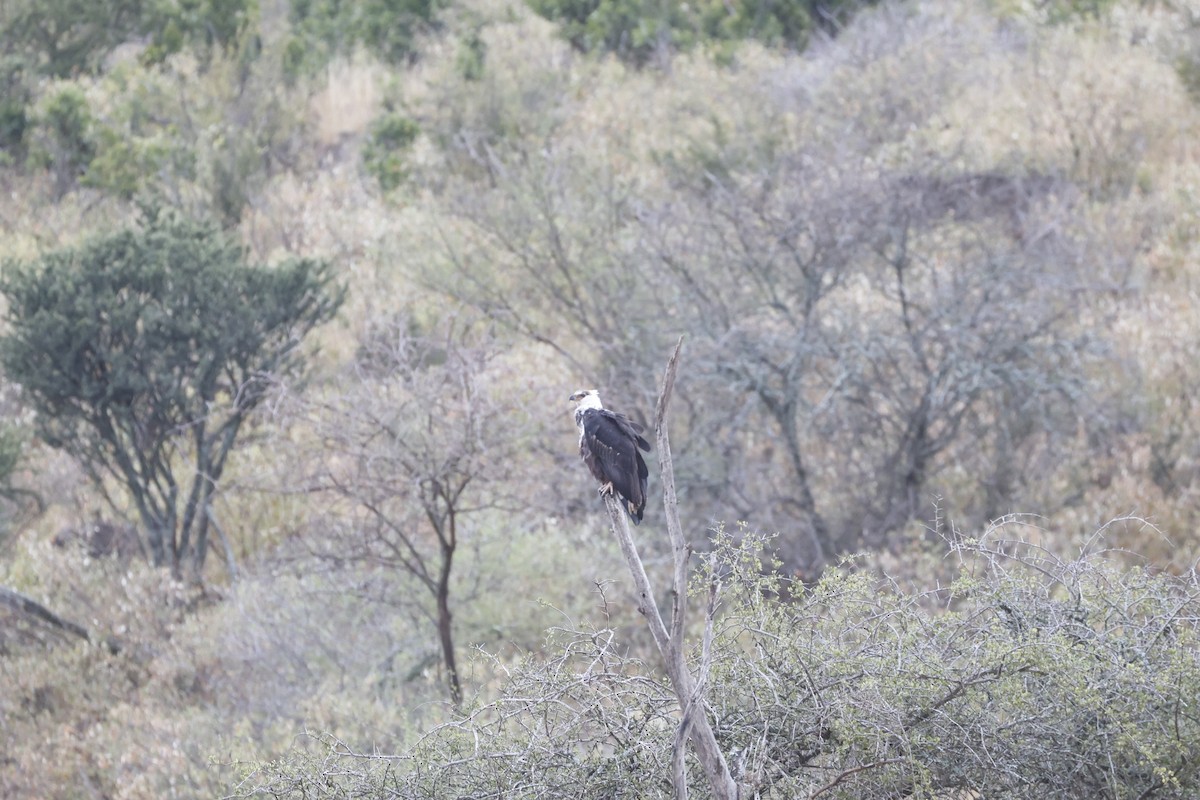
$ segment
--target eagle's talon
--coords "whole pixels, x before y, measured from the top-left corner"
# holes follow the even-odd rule
[[[605,497],[612,496],[614,492],[614,485],[611,481],[600,486],[598,489],[599,494]]]

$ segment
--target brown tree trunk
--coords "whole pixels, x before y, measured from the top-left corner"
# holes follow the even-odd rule
[[[453,558],[456,547],[456,521],[454,512],[450,511],[447,516],[446,528],[439,535],[442,557],[436,590],[437,626],[443,661],[447,672],[447,680],[452,702],[456,708],[460,708],[462,703],[462,690],[455,655],[452,632],[452,615],[449,604],[449,585]]]

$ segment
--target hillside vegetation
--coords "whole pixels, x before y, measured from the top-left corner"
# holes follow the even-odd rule
[[[1200,31],[1195,10],[1169,3],[518,1],[514,0],[0,2],[0,364],[0,796],[53,798],[276,797],[669,797],[679,713],[577,445],[567,396],[582,386],[649,426],[666,357],[684,339],[669,423],[683,530],[695,549],[695,596],[714,591],[714,615],[688,629],[715,736],[745,797],[1193,797],[1200,793],[1200,501],[1200,151]],[[635,537],[653,579],[672,572],[654,466],[648,507]],[[693,796],[706,796],[702,769],[687,758]]]

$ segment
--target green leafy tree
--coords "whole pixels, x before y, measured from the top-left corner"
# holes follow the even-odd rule
[[[372,124],[371,135],[363,151],[363,162],[365,170],[377,179],[382,190],[387,193],[400,186],[408,176],[407,155],[420,132],[418,125],[408,117],[395,113],[387,113]]]
[[[65,78],[77,73],[96,70],[105,55],[114,47],[138,32],[146,6],[143,0],[17,0],[0,6],[0,40],[4,40],[6,52],[24,52],[30,54],[39,71],[50,76]]]
[[[5,54],[25,54],[41,73],[65,79],[79,73],[99,71],[107,54],[126,41],[139,40],[147,42],[144,59],[154,64],[189,45],[204,58],[216,50],[228,50],[238,45],[257,19],[257,3],[253,0],[15,0],[0,5],[0,50]]]
[[[393,65],[403,65],[415,60],[417,39],[421,33],[438,29],[437,11],[445,4],[434,0],[366,0],[362,2],[349,2],[345,0],[295,0],[291,5],[289,16],[295,38],[287,46],[284,57],[287,73],[292,76],[318,69],[334,55],[348,53],[361,45],[380,60]]]
[[[702,42],[724,42],[755,38],[769,45],[802,50],[814,30],[821,30],[830,34],[836,33],[856,10],[870,4],[870,0],[703,0],[692,2],[677,0],[528,0],[532,9],[546,19],[559,23],[563,36],[576,48],[585,52],[611,52],[627,62],[644,65],[673,51],[686,49]]]
[[[127,489],[140,517],[153,560],[180,575],[186,563],[199,573],[207,553],[208,507],[242,425],[267,394],[271,376],[303,367],[299,344],[312,329],[333,317],[345,293],[335,285],[330,263],[298,258],[270,268],[247,263],[244,249],[213,226],[149,211],[142,225],[93,240],[79,248],[56,251],[31,264],[6,263],[0,287],[7,298],[9,330],[0,342],[0,359],[10,379],[21,386],[37,414],[37,432],[47,443],[76,457],[99,485],[109,476]]]
[[[60,198],[73,189],[88,168],[95,153],[94,129],[95,121],[84,93],[75,85],[68,85],[49,98],[39,116],[35,138],[33,161],[44,165],[53,176],[54,196]]]

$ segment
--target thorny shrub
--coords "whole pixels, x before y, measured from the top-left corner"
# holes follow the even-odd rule
[[[1200,786],[1200,719],[1193,701],[1200,689],[1197,625],[1200,616],[1200,585],[1196,580],[1121,568],[1101,550],[1067,561],[1019,539],[1008,539],[1011,523],[952,545],[960,569],[953,583],[911,590],[885,576],[847,567],[830,570],[813,586],[794,583],[761,563],[766,539],[746,532],[715,532],[715,555],[694,579],[698,590],[716,578],[725,585],[706,697],[719,737],[746,797],[945,797],[946,793],[984,791],[992,798],[1193,796]],[[462,718],[431,731],[412,748],[398,754],[356,753],[337,740],[252,772],[232,796],[317,797],[559,797],[670,797],[669,768],[677,709],[656,667],[629,657],[615,631],[578,626],[553,633],[542,657],[532,657],[513,669],[498,699],[475,704]]]

